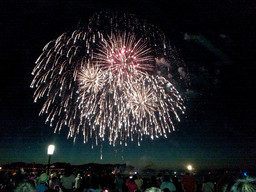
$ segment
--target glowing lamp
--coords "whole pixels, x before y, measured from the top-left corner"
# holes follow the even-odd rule
[[[192,165],[188,165],[187,168],[190,172],[193,168]]]
[[[48,147],[47,154],[49,155],[53,155],[55,148],[55,146],[53,145],[49,145]]]

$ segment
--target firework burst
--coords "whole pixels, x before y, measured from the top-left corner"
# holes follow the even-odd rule
[[[135,34],[125,34],[127,33],[122,34],[118,33],[117,35],[112,33],[111,32],[111,36],[109,36],[101,42],[99,44],[97,51],[98,51],[95,55],[95,62],[99,64],[102,68],[108,70],[112,70],[115,75],[122,76],[128,76],[134,73],[134,70],[141,73],[146,73],[154,70],[154,58],[151,53],[151,49],[148,47],[147,43],[142,41],[142,39],[136,39]]]
[[[174,69],[178,67],[174,54],[174,48],[169,45],[163,33],[158,29],[144,20],[140,20],[129,14],[111,13],[100,13],[93,16],[90,20],[87,31],[83,30],[76,30],[71,34],[65,33],[45,46],[42,53],[39,57],[32,73],[34,77],[30,87],[35,88],[34,97],[35,102],[46,95],[46,99],[39,114],[47,114],[46,122],[50,122],[50,126],[55,125],[55,132],[59,132],[66,125],[69,129],[68,137],[74,137],[74,141],[81,130],[86,144],[89,138],[95,138],[96,145],[100,141],[108,139],[110,145],[123,144],[127,145],[128,140],[137,140],[138,144],[143,140],[144,136],[149,136],[153,139],[163,136],[167,138],[167,133],[175,130],[173,120],[179,120],[179,113],[184,111],[183,101],[178,91],[165,75],[171,69],[174,74]],[[161,57],[173,61],[172,66],[167,69],[157,63],[155,58]]]

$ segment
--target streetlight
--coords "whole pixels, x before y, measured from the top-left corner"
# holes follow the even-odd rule
[[[48,156],[48,165],[47,174],[49,175],[50,164],[51,156],[53,155],[55,148],[55,146],[53,145],[49,145],[48,148],[47,152]]]
[[[187,168],[189,171],[192,171],[193,168],[192,165],[188,165]]]

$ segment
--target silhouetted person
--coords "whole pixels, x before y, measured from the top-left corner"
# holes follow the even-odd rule
[[[177,177],[173,176],[172,175],[172,179],[174,186],[175,184],[176,190],[176,192],[183,192],[182,186]]]
[[[150,180],[150,187],[157,187],[158,188],[157,180],[156,176],[152,176]]]
[[[209,175],[205,175],[203,181],[202,188],[202,192],[214,192],[215,188],[214,190],[214,185],[210,180],[210,179]]]
[[[196,180],[189,174],[191,173],[186,173],[184,177],[182,178],[181,182],[183,189],[184,192],[195,192],[196,190]]]
[[[123,186],[124,182],[122,177],[121,176],[119,172],[116,176],[114,183],[115,183],[115,188],[117,192],[122,192],[123,190]]]
[[[162,184],[160,185],[160,189],[165,190],[163,189],[167,189],[171,192],[177,191],[176,190],[176,188],[174,184],[170,181],[170,177],[167,175],[165,176],[164,177]]]
[[[135,175],[134,176],[134,180],[137,185],[139,190],[142,191],[143,181],[144,180],[140,177],[141,176],[137,174]]]
[[[71,165],[67,165],[65,169],[64,175],[61,178],[61,183],[63,192],[68,192],[72,190],[75,182],[75,177],[72,173],[72,169]]]
[[[134,180],[134,178],[128,178],[126,181],[126,185],[128,189],[129,192],[135,192],[133,191],[138,190],[138,186],[136,184]]]
[[[46,173],[42,173],[44,174],[41,174],[38,180],[38,182],[36,186],[36,191],[39,192],[43,192],[49,188],[47,183],[49,178],[47,174]]]
[[[108,171],[103,175],[102,180],[102,188],[105,189],[113,189],[114,187],[113,188],[114,184],[114,178],[111,176],[109,171]]]

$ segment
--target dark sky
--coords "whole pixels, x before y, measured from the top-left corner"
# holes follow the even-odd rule
[[[73,164],[80,164],[93,162],[100,163],[127,163],[141,167],[148,166],[155,168],[183,168],[189,163],[193,164],[196,169],[232,167],[244,169],[251,168],[256,168],[256,149],[255,120],[256,110],[254,102],[255,96],[255,63],[254,59],[255,49],[255,16],[256,6],[253,1],[209,0],[145,1],[122,1],[100,2],[88,1],[32,0],[14,1],[10,0],[0,2],[0,61],[1,65],[0,120],[0,164],[19,161],[46,163],[47,159],[46,152],[47,144],[56,143],[56,152],[51,160],[62,162],[69,162]],[[118,11],[133,13],[159,27],[176,46],[188,69],[191,78],[189,91],[184,89],[181,93],[185,96],[187,109],[185,115],[181,117],[181,122],[176,124],[177,131],[168,136],[168,139],[146,140],[139,147],[131,142],[127,147],[111,147],[105,144],[91,149],[90,143],[84,144],[79,139],[75,144],[70,140],[66,139],[66,129],[59,135],[53,133],[53,129],[44,123],[44,117],[38,117],[41,105],[33,102],[33,89],[29,88],[33,77],[31,73],[35,62],[45,44],[51,40],[55,39],[64,32],[75,30],[79,23],[86,26],[93,13],[100,11]],[[198,37],[201,41],[190,40],[184,37]],[[103,160],[99,158],[102,149]]]

